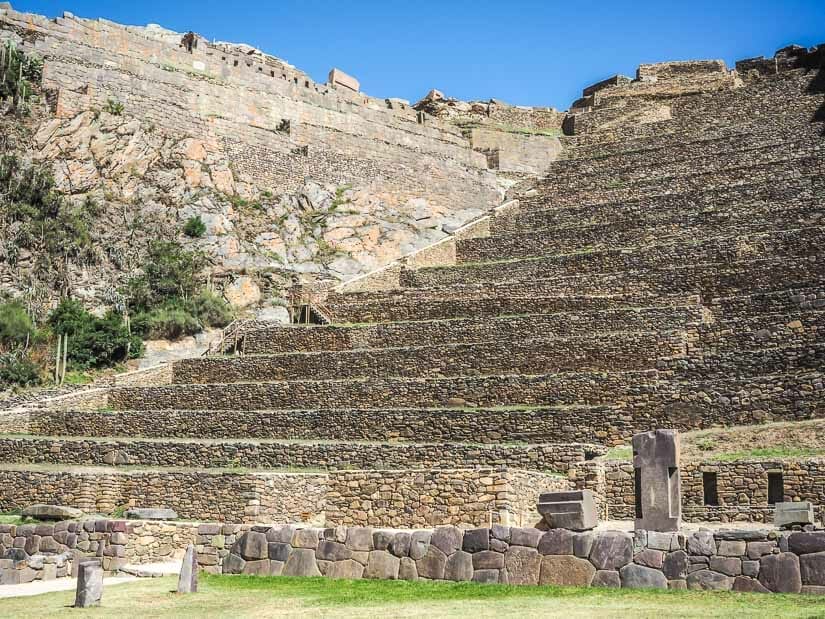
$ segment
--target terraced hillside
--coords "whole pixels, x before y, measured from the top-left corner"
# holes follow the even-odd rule
[[[641,66],[637,80],[597,89],[575,105],[568,117],[564,159],[553,164],[545,180],[467,234],[457,234],[435,261],[411,260],[331,291],[318,291],[306,299],[330,325],[257,325],[235,332],[227,354],[186,360],[150,375],[152,383],[91,391],[9,416],[6,428],[17,435],[0,439],[0,509],[37,499],[105,510],[125,502],[163,504],[194,518],[296,519],[391,525],[463,523],[530,518],[537,492],[572,483],[560,474],[653,427],[673,427],[686,430],[825,417],[823,374],[825,310],[825,141],[818,115],[824,100],[820,50],[784,50],[773,59],[745,61],[733,73],[716,61]]]

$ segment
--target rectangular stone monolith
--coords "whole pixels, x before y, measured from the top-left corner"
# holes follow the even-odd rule
[[[539,497],[538,511],[543,517],[546,524],[551,528],[562,528],[580,531],[592,529],[598,524],[598,518],[592,490],[583,490],[541,493]]]
[[[103,570],[100,564],[96,562],[81,563],[78,570],[78,574],[75,605],[76,608],[85,608],[99,606],[102,597],[103,587]]]
[[[656,430],[634,435],[632,441],[635,484],[635,528],[653,531],[677,531],[681,524],[680,446],[678,432],[674,430]]]
[[[198,584],[198,570],[197,557],[194,544],[188,544],[182,563],[177,588],[177,593],[193,593],[197,592]]]
[[[806,501],[800,501],[796,502],[781,502],[775,504],[774,522],[777,527],[790,527],[796,525],[811,525],[815,523],[814,505],[810,502]]]

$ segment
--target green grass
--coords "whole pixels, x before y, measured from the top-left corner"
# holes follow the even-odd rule
[[[791,458],[810,457],[825,456],[825,450],[821,449],[789,448],[790,447],[777,447],[773,448],[759,448],[719,454],[715,459],[722,461],[731,461],[761,458]]]
[[[137,608],[141,617],[209,618],[268,617],[465,617],[703,617],[825,617],[825,600],[818,596],[745,594],[712,592],[588,589],[548,587],[516,587],[467,583],[444,583],[389,581],[349,581],[318,578],[275,578],[201,575],[198,593],[187,595],[174,594],[175,578],[148,579],[122,585],[105,587],[101,608],[82,610],[70,608],[75,592],[69,591],[2,600],[3,617],[113,617],[134,615]]]

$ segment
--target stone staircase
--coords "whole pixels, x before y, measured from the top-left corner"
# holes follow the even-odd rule
[[[408,522],[460,523],[463,514],[490,500],[491,523],[505,513],[531,514],[537,493],[573,464],[590,460],[638,432],[661,426],[684,429],[825,416],[825,270],[822,266],[825,210],[825,141],[812,117],[823,97],[807,91],[812,74],[798,68],[774,75],[715,81],[711,92],[633,99],[633,107],[669,105],[669,119],[616,128],[617,93],[581,112],[586,133],[568,137],[565,155],[533,190],[518,196],[518,207],[491,219],[483,234],[455,237],[454,257],[441,263],[395,265],[396,283],[381,272],[353,287],[325,290],[320,299],[330,325],[259,325],[232,332],[231,352],[176,362],[165,384],[122,386],[28,411],[16,434],[0,438],[0,459],[8,479],[37,469],[40,480],[88,465],[108,479],[136,467],[162,481],[168,469],[226,476],[233,467],[269,476],[237,485],[244,518],[323,518],[323,511],[266,512],[266,505],[326,483],[328,502],[348,496],[348,520],[387,525],[383,509],[413,513]],[[466,470],[534,471],[537,477],[510,478],[470,501]],[[450,471],[449,496],[439,508],[422,507],[439,495],[421,471]],[[292,475],[316,471],[299,485],[274,481],[273,475]],[[189,517],[204,516],[169,497],[166,505]],[[120,495],[96,501],[99,506],[147,498]],[[334,472],[347,471],[350,494],[340,492],[344,482]],[[324,513],[342,514],[340,501]],[[0,493],[0,508],[14,507]],[[175,489],[186,485],[175,472]],[[214,509],[224,518],[232,509]]]

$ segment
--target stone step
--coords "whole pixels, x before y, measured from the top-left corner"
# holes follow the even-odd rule
[[[9,464],[44,464],[86,466],[143,467],[226,468],[326,470],[365,469],[453,468],[507,466],[537,470],[566,471],[570,464],[587,460],[605,453],[606,449],[598,445],[573,443],[532,445],[528,444],[414,443],[347,442],[341,441],[294,441],[183,439],[78,438],[43,436],[6,436],[0,436],[0,461]]]
[[[496,281],[531,280],[556,276],[561,277],[576,274],[601,274],[615,272],[661,269],[680,264],[717,264],[758,257],[763,259],[777,257],[798,259],[817,255],[825,237],[822,226],[759,233],[684,240],[679,242],[653,244],[642,247],[619,248],[494,262],[466,263],[448,267],[430,267],[403,271],[400,280],[402,285],[410,287],[425,287],[474,282],[478,283]]]
[[[173,383],[197,383],[266,382],[294,379],[380,377],[438,377],[463,375],[516,374],[534,374],[585,369],[631,370],[654,367],[657,359],[685,354],[685,338],[682,332],[653,333],[647,332],[622,332],[560,338],[523,339],[519,337],[504,337],[493,341],[413,347],[289,353],[235,357],[204,357],[180,360],[173,365]]]
[[[584,337],[597,333],[637,331],[673,331],[702,322],[702,313],[698,305],[626,308],[477,318],[411,321],[347,326],[332,325],[312,326],[275,324],[246,331],[239,347],[247,354],[270,354],[294,351],[350,350],[357,349],[392,348],[430,342],[449,344],[464,342],[498,340],[524,340],[537,337]]]
[[[673,193],[687,193],[712,189],[719,190],[746,183],[753,183],[756,178],[765,183],[787,178],[795,173],[801,176],[811,176],[822,173],[825,168],[825,162],[821,154],[814,155],[778,153],[766,154],[758,161],[748,161],[732,163],[722,163],[710,170],[687,170],[682,174],[660,175],[628,182],[618,178],[597,186],[587,188],[580,186],[559,191],[558,187],[543,182],[537,184],[537,195],[520,201],[520,208],[524,213],[534,209],[542,210],[552,207],[572,206],[584,204],[613,203],[635,200]]]
[[[705,217],[710,221],[722,220],[726,215],[735,221],[741,220],[740,211],[747,213],[754,212],[754,217],[772,216],[777,210],[803,210],[807,204],[820,204],[825,191],[825,181],[820,174],[799,177],[797,170],[789,170],[788,176],[775,178],[770,183],[759,180],[721,188],[701,189],[605,203],[586,203],[526,210],[509,217],[498,217],[493,220],[491,232],[495,235],[536,232],[551,229],[564,233],[564,228],[579,228],[585,226],[632,225],[636,226],[655,225],[681,221],[684,216]],[[544,202],[553,202],[549,196]]]
[[[623,212],[618,220],[612,219],[592,224],[571,226],[559,225],[533,231],[497,235],[459,241],[456,245],[457,262],[481,262],[499,259],[510,259],[593,250],[604,250],[616,247],[643,246],[653,243],[674,242],[729,234],[732,229],[743,235],[762,233],[790,228],[821,226],[825,223],[825,208],[820,200],[794,198],[782,203],[738,204],[735,210],[728,211],[712,208],[665,213],[644,210]]]
[[[820,342],[801,344],[792,344],[754,349],[738,349],[731,347],[722,350],[709,346],[694,351],[689,355],[676,358],[661,360],[657,366],[658,370],[669,370],[681,380],[701,380],[724,379],[731,376],[753,376],[761,373],[772,374],[795,372],[817,371],[825,366],[825,343]]]
[[[251,410],[242,408],[223,410],[54,410],[40,409],[29,412],[25,430],[31,434],[62,436],[174,438],[340,440],[361,441],[501,443],[511,441],[535,443],[604,442],[593,429],[605,423],[621,424],[622,409],[607,406],[517,407],[480,408],[463,406],[463,400],[448,408],[373,408]]]
[[[796,394],[821,396],[821,377],[815,372],[793,372],[772,376],[742,374],[718,380],[682,381],[671,371],[646,370],[619,372],[569,372],[535,375],[468,376],[444,378],[385,378],[247,383],[170,385],[150,387],[118,387],[109,391],[106,405],[115,410],[162,410],[166,409],[217,410],[242,407],[251,411],[290,408],[444,408],[457,401],[480,407],[587,405],[663,406],[677,400],[703,405],[713,399],[708,394],[725,394],[728,399],[741,397],[742,392],[780,395],[787,398],[786,405],[797,400]]]
[[[800,309],[791,313],[767,314],[754,314],[743,317],[719,315],[697,328],[698,347],[706,353],[718,351],[743,350],[755,350],[789,345],[800,346],[825,341],[825,311]]]

